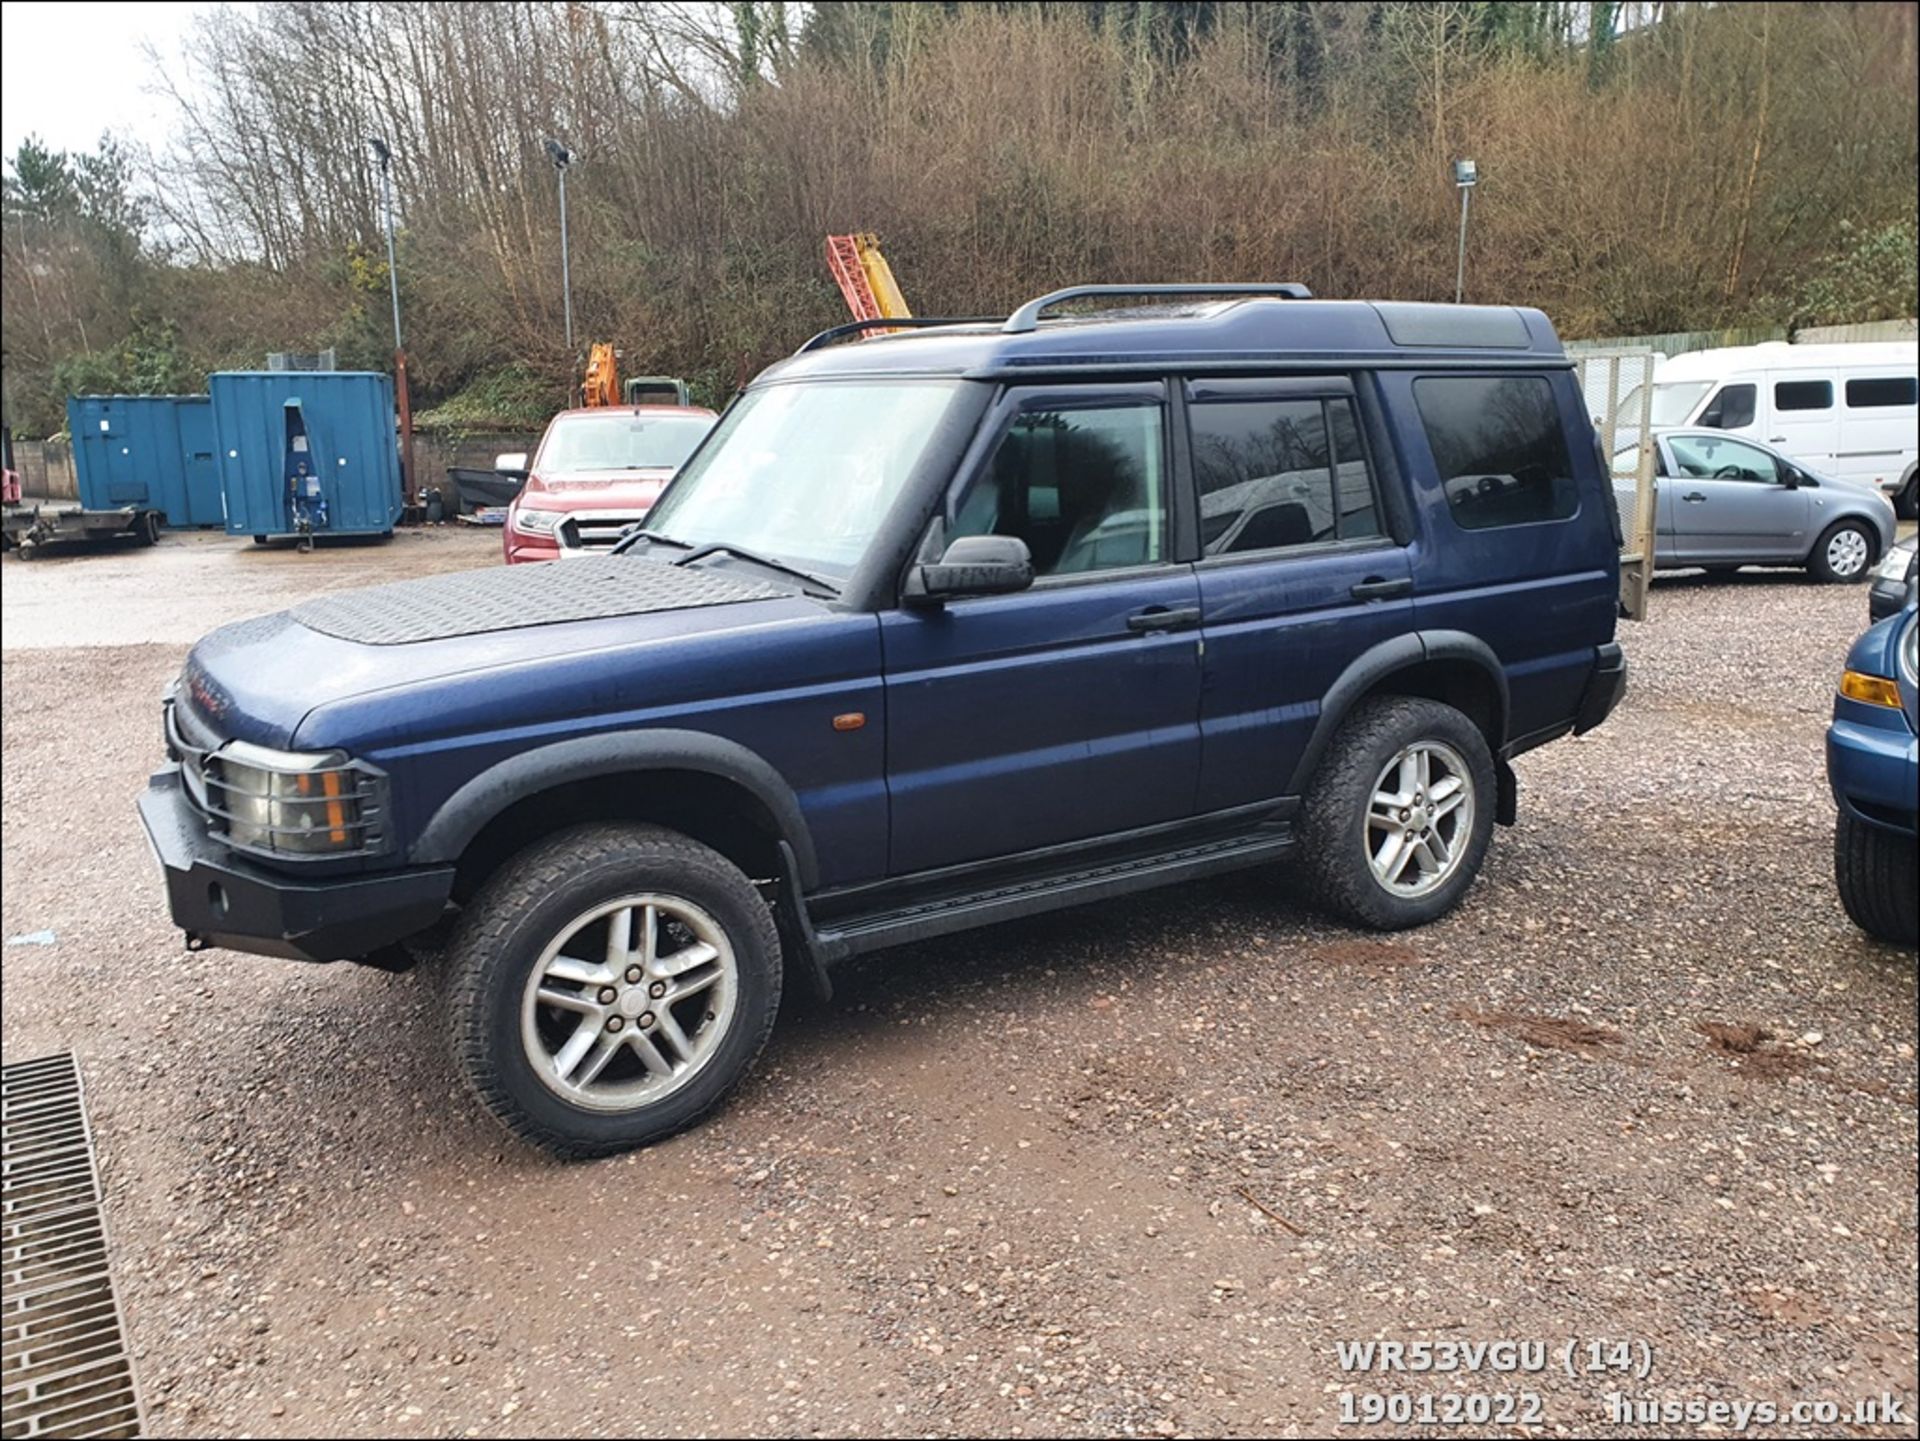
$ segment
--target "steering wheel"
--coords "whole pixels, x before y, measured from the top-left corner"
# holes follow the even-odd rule
[[[1745,473],[1739,465],[1730,464],[1721,467],[1713,472],[1713,478],[1724,479],[1740,479],[1744,478]]]

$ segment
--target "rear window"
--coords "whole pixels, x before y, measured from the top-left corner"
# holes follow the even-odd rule
[[[1549,380],[1540,376],[1482,377],[1425,377],[1414,382],[1415,399],[1455,521],[1466,529],[1482,529],[1560,520],[1573,516],[1579,504],[1558,407]]]
[[[1858,409],[1914,406],[1920,386],[1915,376],[1903,377],[1862,378],[1848,380],[1844,388],[1847,407]]]
[[[1833,403],[1833,387],[1831,382],[1826,380],[1776,382],[1774,389],[1774,406],[1777,411],[1815,411],[1829,409]]]

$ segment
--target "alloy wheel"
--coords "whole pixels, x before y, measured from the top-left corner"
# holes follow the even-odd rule
[[[621,897],[588,910],[559,931],[530,972],[522,998],[520,1032],[528,1063],[544,1085],[571,1104],[598,1111],[627,1111],[655,1103],[685,1086],[712,1058],[731,1025],[738,1002],[739,974],[734,949],[714,917],[684,898],[648,892]]]
[[[1374,784],[1364,829],[1364,842],[1375,881],[1393,895],[1410,898],[1425,895],[1448,881],[1467,854],[1474,820],[1475,800],[1471,773],[1464,758],[1448,744],[1425,739],[1405,747],[1385,765]]]

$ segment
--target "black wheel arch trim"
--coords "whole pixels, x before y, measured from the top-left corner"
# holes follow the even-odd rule
[[[575,737],[545,745],[509,757],[467,781],[438,808],[408,853],[413,864],[456,862],[481,830],[513,804],[561,785],[608,775],[677,771],[709,774],[735,784],[764,806],[778,830],[777,838],[791,848],[801,885],[809,891],[818,885],[817,858],[808,828],[793,789],[768,761],[742,744],[703,732],[665,728]]]
[[[1303,794],[1341,723],[1357,702],[1375,686],[1392,675],[1430,661],[1458,660],[1467,662],[1485,675],[1495,693],[1497,708],[1489,747],[1498,758],[1504,746],[1510,708],[1509,686],[1499,658],[1485,642],[1466,632],[1449,630],[1424,630],[1404,633],[1380,642],[1361,654],[1339,675],[1323,699],[1319,718],[1290,779],[1287,794]]]

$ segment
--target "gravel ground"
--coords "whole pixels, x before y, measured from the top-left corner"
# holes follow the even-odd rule
[[[1609,725],[1521,760],[1521,824],[1498,833],[1484,877],[1456,916],[1390,940],[1336,928],[1293,906],[1275,874],[1256,873],[912,947],[843,971],[833,1006],[795,1005],[756,1075],[713,1123],[641,1155],[563,1167],[516,1146],[459,1093],[436,1030],[432,979],[181,950],[130,803],[158,752],[155,699],[194,634],[228,616],[352,578],[492,563],[494,538],[442,532],[338,559],[171,540],[150,554],[5,563],[4,934],[54,930],[57,943],[5,950],[4,1041],[9,1061],[72,1046],[86,1075],[131,1335],[156,1434],[1326,1434],[1346,1393],[1541,1393],[1543,1420],[1446,1434],[1594,1434],[1609,1390],[1649,1399],[1905,1400],[1902,1426],[1777,1428],[1772,1434],[1915,1434],[1916,958],[1856,933],[1834,896],[1821,739],[1840,658],[1864,622],[1864,594],[1775,573],[1659,582],[1650,623],[1623,628],[1632,686]],[[1343,1374],[1336,1340],[1644,1340],[1650,1377]]]

